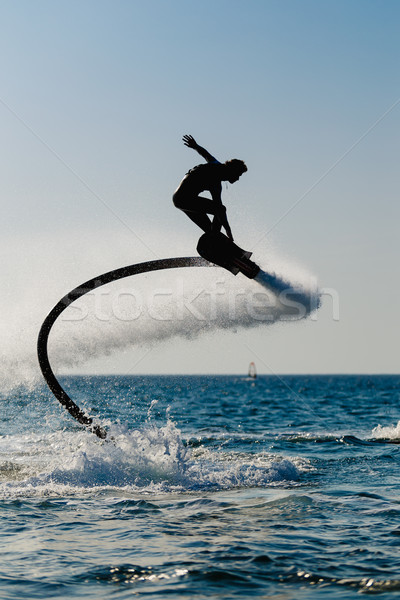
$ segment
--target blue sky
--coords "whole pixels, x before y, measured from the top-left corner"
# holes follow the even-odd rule
[[[2,244],[8,287],[3,303],[4,329],[9,324],[8,311],[14,310],[12,336],[21,336],[26,318],[36,326],[59,297],[83,280],[109,269],[158,256],[193,255],[198,233],[194,225],[175,209],[169,199],[184,173],[200,160],[180,142],[183,134],[190,133],[221,160],[233,157],[243,158],[250,169],[238,183],[223,192],[235,238],[265,265],[270,249],[286,264],[301,267],[317,278],[321,287],[336,291],[340,317],[333,320],[331,303],[328,297],[316,320],[217,336],[163,345],[142,356],[137,348],[90,362],[89,370],[147,372],[241,372],[252,359],[263,372],[398,372],[397,356],[398,310],[398,171],[400,103],[399,69],[400,47],[400,3],[393,1],[208,1],[26,1],[0,3],[0,57],[1,67],[0,119],[3,135],[1,163]],[[38,300],[30,318],[27,314],[32,294]],[[14,252],[23,242],[26,252]],[[40,281],[40,294],[33,286]]]

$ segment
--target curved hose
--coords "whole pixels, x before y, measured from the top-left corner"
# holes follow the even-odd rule
[[[107,438],[107,432],[102,426],[93,423],[93,419],[80,409],[73,401],[62,387],[53,372],[49,362],[47,345],[50,332],[53,325],[61,313],[73,302],[87,293],[105,284],[130,276],[152,271],[166,269],[186,267],[208,267],[213,266],[203,258],[195,257],[180,257],[150,261],[120,268],[106,273],[92,279],[73,289],[56,304],[43,323],[38,336],[37,351],[40,368],[48,386],[58,400],[76,420],[102,439]]]

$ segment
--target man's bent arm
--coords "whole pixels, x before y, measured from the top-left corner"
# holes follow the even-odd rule
[[[215,216],[213,222],[212,230],[215,232],[220,230],[222,226],[225,229],[228,237],[233,241],[232,233],[227,219],[226,212],[226,208],[223,204],[221,199],[222,185],[219,183],[214,186],[210,191],[213,200],[215,204]]]
[[[212,226],[213,231],[220,231],[221,225],[225,230],[227,235],[230,240],[233,241],[233,237],[230,226],[227,219],[225,206],[221,205],[218,209],[214,218],[213,223],[213,228]]]

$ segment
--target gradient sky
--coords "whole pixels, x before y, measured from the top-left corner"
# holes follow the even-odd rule
[[[0,2],[0,59],[1,67],[0,118],[2,137],[0,165],[2,275],[6,282],[2,304],[3,330],[12,322],[14,335],[23,338],[27,321],[36,323],[29,302],[40,303],[37,314],[44,318],[55,302],[76,284],[112,268],[164,256],[194,255],[198,234],[196,227],[171,205],[171,195],[185,172],[202,159],[180,142],[183,134],[190,133],[219,159],[244,158],[249,169],[239,182],[223,191],[235,239],[265,263],[269,248],[287,264],[302,267],[318,279],[320,287],[330,290],[315,320],[166,344],[146,352],[139,348],[89,362],[87,372],[242,372],[253,359],[261,373],[398,373],[399,234],[400,8],[399,1],[357,0],[247,0],[145,0],[34,0]],[[334,315],[330,293],[339,305]]]

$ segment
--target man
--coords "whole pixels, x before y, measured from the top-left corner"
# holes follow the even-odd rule
[[[223,226],[229,239],[233,241],[232,233],[226,215],[226,208],[222,203],[221,197],[222,187],[222,181],[236,182],[243,173],[248,169],[243,161],[234,159],[221,163],[205,149],[198,145],[194,138],[190,135],[184,135],[183,140],[185,145],[197,151],[207,162],[195,167],[188,172],[173,195],[174,205],[183,212],[206,233],[213,232],[219,232]],[[198,195],[204,191],[209,191],[212,199]],[[215,215],[212,222],[208,215]]]

